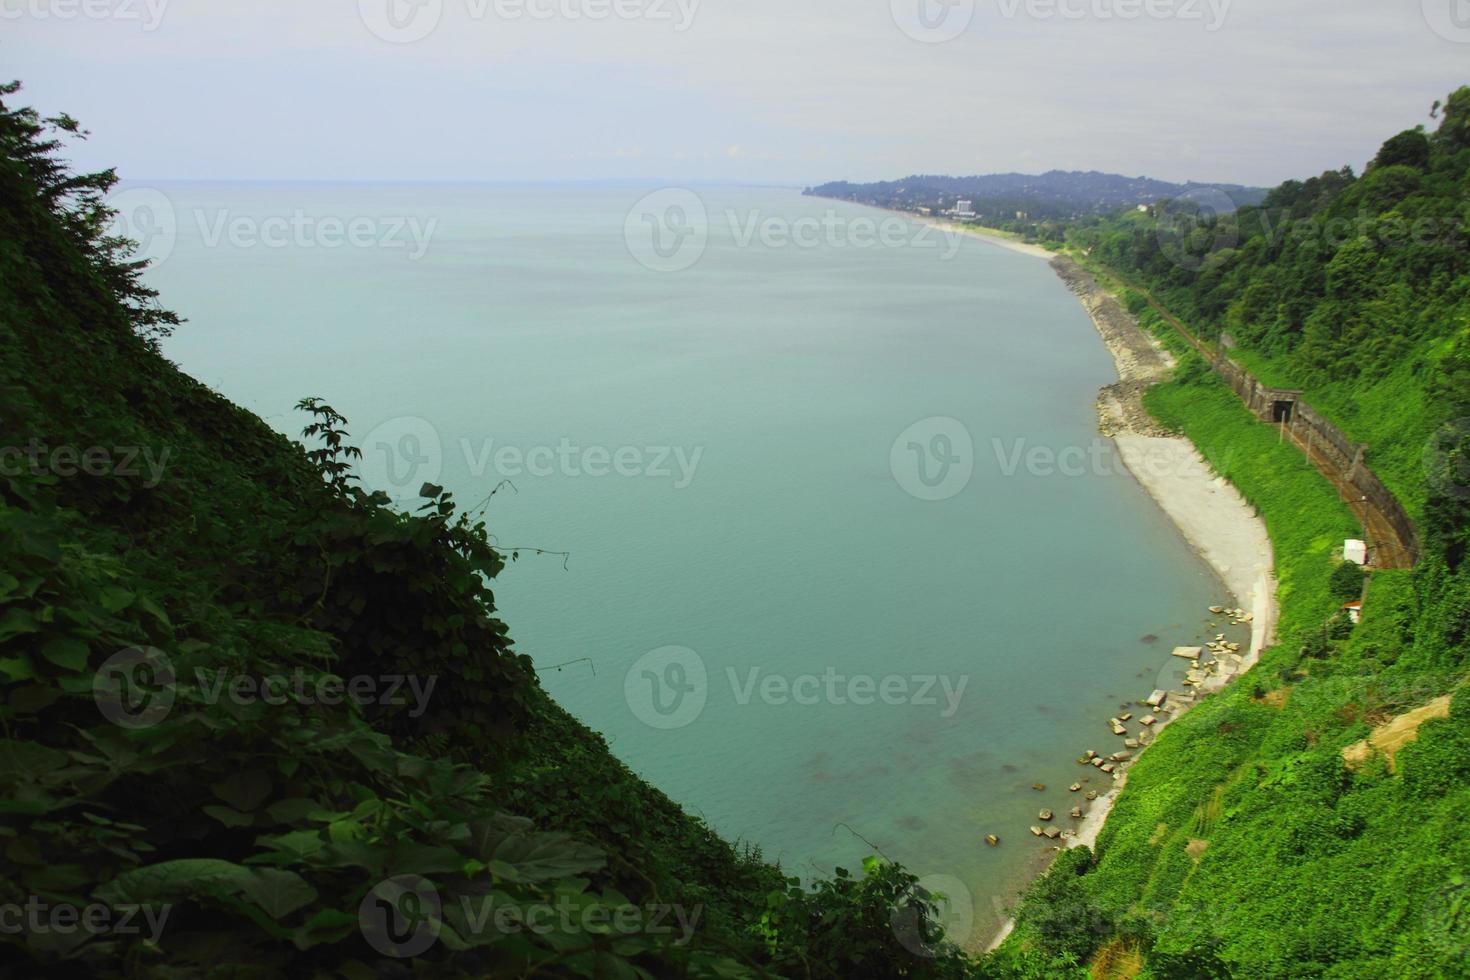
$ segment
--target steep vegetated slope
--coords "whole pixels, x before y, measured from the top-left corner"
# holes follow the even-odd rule
[[[936,938],[931,903],[900,868],[872,861],[864,878],[844,875],[805,889],[754,855],[741,853],[618,763],[602,740],[549,701],[495,613],[491,583],[508,558],[489,546],[482,513],[465,515],[440,488],[425,485],[421,510],[404,515],[354,486],[346,422],[317,400],[302,401],[308,448],[291,442],[176,369],[158,353],[158,339],[176,323],[141,285],[124,243],[103,237],[112,174],[73,175],[57,160],[58,138],[76,125],[0,104],[0,804],[0,973],[19,976],[585,976],[957,976],[965,962]]]
[[[1362,177],[1345,170],[1276,188],[1259,207],[1214,217],[1180,204],[1083,223],[1069,234],[1079,255],[1148,291],[1202,336],[1234,340],[1234,356],[1272,384],[1296,388],[1354,438],[1372,445],[1368,460],[1410,509],[1426,551],[1413,572],[1376,572],[1367,580],[1338,566],[1345,513],[1335,493],[1271,427],[1255,420],[1196,355],[1186,354],[1175,379],[1150,391],[1146,401],[1158,419],[1187,434],[1262,512],[1271,530],[1283,585],[1281,638],[1250,674],[1170,727],[1139,761],[1096,849],[1068,852],[1027,899],[1014,937],[993,966],[1046,963],[1058,975],[1130,961],[1139,975],[1158,977],[1449,977],[1470,975],[1470,838],[1464,818],[1470,803],[1470,518],[1470,91],[1462,88],[1436,109],[1436,131],[1411,130],[1390,139]],[[1140,294],[1124,298],[1162,336],[1168,329]],[[1387,724],[1427,705],[1412,740]],[[1354,626],[1339,605],[1364,594],[1362,622]],[[1369,737],[1397,732],[1392,763]]]

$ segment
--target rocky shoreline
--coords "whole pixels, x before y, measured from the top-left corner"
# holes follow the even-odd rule
[[[1171,355],[1145,334],[1136,321],[1116,297],[1099,286],[1090,274],[1069,257],[1056,255],[1051,261],[1052,268],[1079,300],[1089,315],[1116,365],[1121,380],[1102,389],[1098,401],[1100,430],[1108,437],[1123,432],[1159,437],[1171,435],[1155,422],[1143,407],[1142,394],[1148,387],[1164,378],[1175,363]]]

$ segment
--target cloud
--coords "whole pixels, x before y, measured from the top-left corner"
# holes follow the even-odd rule
[[[396,44],[374,34],[355,2],[305,4],[290,0],[170,0],[154,31],[118,21],[24,17],[5,22],[9,73],[24,80],[37,107],[74,113],[97,134],[75,154],[82,165],[114,164],[139,177],[526,179],[666,178],[811,181],[895,177],[911,173],[1092,168],[1163,177],[1268,183],[1368,160],[1384,137],[1424,119],[1429,103],[1464,81],[1467,47],[1430,31],[1418,3],[1386,4],[1373,0],[1191,0],[1192,7],[1225,13],[1218,30],[1179,17],[1127,20],[1100,15],[1120,0],[1053,0],[1081,17],[1042,16],[1039,0],[981,0],[964,30],[947,43],[924,43],[904,34],[885,0],[629,0],[644,17],[572,17],[586,0],[521,0],[552,16],[506,18],[500,0],[428,0],[437,20],[422,40]],[[105,64],[109,85],[94,84],[99,65]]]

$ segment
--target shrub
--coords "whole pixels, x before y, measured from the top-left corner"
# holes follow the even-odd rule
[[[1336,566],[1330,577],[1330,588],[1333,595],[1344,602],[1361,599],[1363,590],[1365,574],[1360,566],[1350,561],[1343,561]]]

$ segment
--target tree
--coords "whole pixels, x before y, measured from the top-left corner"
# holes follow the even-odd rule
[[[158,292],[141,281],[148,262],[131,259],[137,244],[125,238],[107,234],[117,212],[106,204],[106,197],[119,180],[112,169],[91,173],[73,173],[58,155],[66,138],[85,139],[87,134],[71,116],[42,117],[32,108],[10,109],[3,98],[20,92],[20,82],[0,83],[0,156],[14,167],[16,174],[29,183],[40,201],[51,211],[63,231],[120,301],[136,333],[153,349],[182,321],[176,314],[158,305]]]
[[[1427,169],[1430,159],[1430,145],[1428,137],[1420,127],[1399,133],[1384,143],[1372,165],[1376,167],[1383,166],[1406,165],[1422,170]]]
[[[1435,137],[1436,141],[1452,152],[1470,147],[1470,86],[1463,86],[1448,96],[1444,103],[1436,103],[1432,115],[1441,119],[1441,123]]]
[[[1335,568],[1330,578],[1330,588],[1333,595],[1344,602],[1361,599],[1364,581],[1364,572],[1355,562],[1343,561]]]

